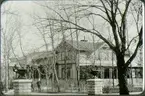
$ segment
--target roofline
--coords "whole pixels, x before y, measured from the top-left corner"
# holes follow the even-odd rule
[[[55,52],[56,50],[61,44],[61,43],[66,42],[68,43],[66,44],[68,44],[74,48],[75,49],[79,51],[82,51],[78,48],[76,48],[71,44],[66,41],[73,41],[77,42],[76,40],[62,40],[60,44],[55,48]],[[102,46],[97,49],[102,48],[103,45],[107,43],[101,42],[98,43],[104,43],[101,45]],[[90,50],[92,52],[98,50],[95,48],[96,49],[92,51]],[[88,43],[94,43],[92,42],[85,42]],[[81,41],[77,41],[79,42],[83,42]]]

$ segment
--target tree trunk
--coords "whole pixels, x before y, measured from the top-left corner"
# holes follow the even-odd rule
[[[45,74],[46,72],[45,77],[46,75],[46,81],[47,91],[48,93],[48,79],[49,81],[47,69],[45,69]]]
[[[9,85],[9,76],[8,78],[9,74],[9,68],[7,56],[6,55],[4,56],[5,60],[4,63],[5,61],[5,91],[7,92],[9,88],[8,89]]]
[[[118,75],[119,89],[120,95],[129,95],[129,91],[127,85],[127,73],[126,75],[127,71],[127,68],[124,68],[125,63],[124,56],[125,55],[118,55],[117,57],[117,61]]]
[[[53,73],[54,71],[53,79],[55,79],[56,80],[58,92],[60,92],[60,87],[59,84],[60,86],[59,81],[57,74],[56,67],[56,61],[57,63],[56,58],[57,60],[56,55],[57,55],[55,51],[54,42],[54,34],[55,36],[53,29],[54,31],[53,27],[54,26],[50,26],[50,34],[51,40],[52,50],[54,51],[53,54],[53,58],[54,56],[53,60],[52,65],[53,63]],[[49,24],[52,24],[53,25],[55,23],[53,22],[51,23],[49,20]],[[53,83],[55,83],[54,80]]]
[[[54,70],[55,79],[57,83],[57,92],[60,92],[60,87],[59,80],[57,74],[56,68],[55,63],[53,69],[54,67],[53,71]]]

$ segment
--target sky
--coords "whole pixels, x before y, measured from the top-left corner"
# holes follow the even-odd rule
[[[9,1],[5,2],[2,6],[4,6],[11,5],[11,8],[10,8],[13,12],[13,10],[19,12],[17,13],[21,16],[17,17],[21,19],[20,23],[21,22],[22,23],[21,32],[23,34],[22,39],[22,43],[25,49],[24,50],[24,51],[28,52],[26,51],[30,51],[37,47],[39,47],[42,42],[41,38],[36,34],[34,33],[36,33],[36,29],[32,26],[32,19],[31,15],[34,10],[38,10],[38,8],[36,7],[32,7],[36,5],[37,4],[32,3],[32,1]],[[16,53],[19,55],[21,55],[21,51],[20,48],[15,49],[18,51]]]
[[[36,49],[41,47],[44,51],[44,47],[42,48],[41,46],[45,43],[44,42],[40,36],[40,35],[37,29],[32,25],[33,23],[33,15],[37,14],[42,16],[43,18],[44,12],[45,10],[41,7],[35,2],[30,0],[30,1],[28,0],[24,1],[7,1],[2,4],[2,12],[4,8],[10,8],[10,10],[18,13],[19,15],[18,17],[20,21],[21,25],[22,25],[20,30],[22,35],[22,46],[25,48],[23,49],[25,53],[33,52],[35,48]],[[111,30],[106,27],[101,25],[99,25],[101,21],[101,20],[97,19],[99,20],[96,19],[98,25],[96,25],[101,27],[99,27],[101,31],[106,32],[106,30],[108,31]],[[84,39],[84,35],[87,40],[91,41],[92,39],[90,33],[89,35],[84,33],[80,33],[80,38],[78,39]],[[16,53],[18,56],[22,56],[22,53],[20,49],[19,44],[13,45],[17,46],[19,46],[15,48]],[[130,25],[131,26],[132,26],[129,30],[129,36],[133,36],[136,34],[132,32],[136,29],[134,29],[134,26]],[[83,19],[81,24],[84,26],[88,26],[88,23],[85,22],[85,19]],[[51,0],[51,3],[47,3],[50,5],[48,6],[52,6],[55,9],[53,5],[55,0]],[[56,45],[60,42],[61,37],[58,36],[58,41]],[[1,23],[3,27],[4,23],[3,20]],[[45,2],[41,1],[43,2],[40,2],[40,4]],[[2,16],[2,20],[4,17],[5,16]],[[69,2],[70,4],[72,3],[70,2]],[[50,40],[47,41],[50,42]],[[64,1],[66,0],[62,0]],[[97,38],[96,36],[95,38]],[[51,47],[50,48],[51,50]]]

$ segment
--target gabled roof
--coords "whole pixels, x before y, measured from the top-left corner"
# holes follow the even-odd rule
[[[72,40],[74,41],[71,40],[67,40],[64,42],[67,42],[69,44],[74,48],[81,51],[94,51],[101,47],[104,43],[105,42],[98,42],[93,44],[93,42],[82,41],[78,41],[78,44],[77,41]]]

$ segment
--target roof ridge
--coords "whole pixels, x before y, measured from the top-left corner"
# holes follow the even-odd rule
[[[77,43],[76,45],[77,41],[75,40],[66,40],[64,40],[75,48],[79,50],[83,50],[94,51],[99,48],[103,43],[104,45],[104,42],[95,42],[93,45],[93,42],[90,42],[78,41],[78,46],[77,48]],[[74,42],[72,43],[71,41],[72,41]],[[95,45],[94,46],[94,44],[95,44]],[[98,47],[98,48],[97,49],[97,47]]]

